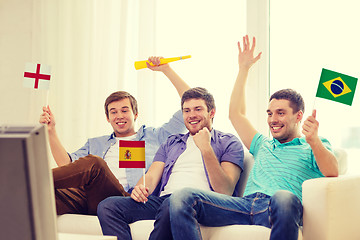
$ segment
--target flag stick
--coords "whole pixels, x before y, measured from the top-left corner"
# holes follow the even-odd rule
[[[143,168],[143,184],[145,188],[145,168]]]
[[[313,109],[312,107],[313,111],[315,109],[316,101],[316,96],[313,103]]]
[[[45,106],[48,106],[49,96],[49,89],[47,89],[46,92],[46,102]]]
[[[145,182],[145,168],[143,168],[143,184],[146,191]],[[144,200],[144,205],[146,203]]]

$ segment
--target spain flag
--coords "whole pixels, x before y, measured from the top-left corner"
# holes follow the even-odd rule
[[[120,140],[119,143],[119,168],[145,168],[145,141],[132,141]]]

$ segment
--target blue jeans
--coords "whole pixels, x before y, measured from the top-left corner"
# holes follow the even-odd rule
[[[271,197],[261,193],[256,193],[243,197],[233,197],[213,192],[187,188],[175,192],[170,196],[166,202],[170,206],[164,206],[164,209],[169,209],[169,214],[171,226],[171,233],[174,240],[191,239],[202,239],[199,224],[203,225],[216,227],[235,224],[244,225],[261,225],[272,229],[270,239],[273,240],[287,240],[298,239],[298,235],[299,227],[302,222],[302,215],[303,209],[300,200],[293,194],[287,191],[278,191]],[[159,228],[158,232],[161,230],[165,232],[170,230]]]
[[[172,239],[170,227],[169,209],[167,208],[170,194],[160,197],[149,195],[147,203],[137,202],[130,197],[110,197],[104,200],[98,205],[97,212],[101,227],[104,235],[108,235],[117,236],[119,240],[132,239],[129,224],[141,220],[156,220],[154,224],[154,230],[151,234],[149,239],[159,240],[162,239]],[[159,229],[163,229],[165,231],[156,231]]]

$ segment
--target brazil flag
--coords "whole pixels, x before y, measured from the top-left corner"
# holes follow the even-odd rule
[[[322,71],[316,95],[318,97],[330,100],[349,105],[351,106],[353,100],[357,82],[358,79],[350,76],[329,70],[323,68]]]

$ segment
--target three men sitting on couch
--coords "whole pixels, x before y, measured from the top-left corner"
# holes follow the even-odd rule
[[[304,121],[302,133],[306,137],[301,137],[300,129],[304,111],[304,102],[300,94],[290,89],[281,90],[271,95],[267,112],[268,116],[268,123],[273,139],[269,139],[256,131],[245,115],[245,88],[248,72],[252,65],[260,59],[261,53],[254,57],[255,37],[252,46],[247,35],[243,39],[243,50],[238,42],[239,53],[238,57],[239,71],[231,97],[230,108],[230,120],[245,146],[249,149],[255,160],[245,191],[244,197],[234,197],[242,166],[243,156],[242,145],[235,136],[212,129],[212,120],[215,114],[215,105],[211,94],[203,88],[191,88],[183,94],[181,105],[183,117],[188,133],[171,135],[159,148],[149,169],[145,176],[146,187],[142,185],[143,179],[139,180],[130,195],[123,193],[107,198],[98,205],[98,215],[104,235],[116,235],[120,239],[131,239],[129,223],[146,219],[156,219],[154,229],[149,239],[201,239],[199,224],[207,226],[222,226],[235,224],[262,225],[272,229],[270,239],[297,239],[299,227],[302,223],[301,185],[305,180],[325,176],[338,176],[337,162],[328,141],[318,136],[319,123],[316,119],[316,110]],[[116,124],[125,124],[125,120]]]

